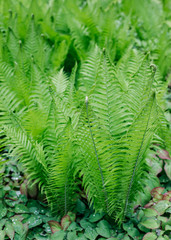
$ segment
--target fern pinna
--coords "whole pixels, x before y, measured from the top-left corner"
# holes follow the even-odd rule
[[[0,27],[0,124],[1,148],[7,147],[10,155],[15,155],[23,164],[29,180],[37,183],[47,199],[54,213],[60,212],[61,216],[74,208],[79,192],[77,177],[81,180],[90,204],[97,211],[105,212],[121,223],[131,210],[138,193],[144,186],[143,178],[147,178],[150,170],[146,163],[145,156],[152,142],[158,141],[162,144],[169,139],[167,132],[167,122],[162,111],[163,103],[162,99],[166,86],[160,73],[166,71],[168,65],[156,69],[154,64],[150,65],[151,55],[143,53],[135,48],[139,44],[136,42],[132,47],[133,29],[129,31],[130,19],[122,15],[122,24],[118,26],[117,19],[112,14],[113,8],[109,7],[115,5],[116,17],[122,7],[110,0],[108,4],[99,1],[91,2],[81,8],[78,4],[67,1],[52,1],[53,8],[44,3],[46,18],[43,10],[37,15],[33,14],[40,1],[32,1],[27,13],[27,7],[19,4],[15,9],[21,8],[18,17],[11,13]],[[6,3],[2,0],[4,12],[6,14]],[[105,25],[100,16],[111,24]],[[157,54],[161,55],[158,47],[156,47]],[[57,7],[65,2],[65,7]],[[54,15],[54,9],[60,10]],[[140,10],[135,8],[134,14]],[[63,15],[67,16],[64,22]],[[126,2],[123,6],[125,12]],[[127,41],[123,42],[126,35]]]

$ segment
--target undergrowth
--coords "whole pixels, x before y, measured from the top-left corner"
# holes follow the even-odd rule
[[[161,166],[161,162],[156,164],[157,160],[148,163],[148,156],[164,149],[169,154],[164,163],[166,174],[170,179],[170,160],[169,156],[171,144],[170,133],[170,107],[166,104],[165,95],[170,78],[171,56],[170,1],[152,0],[143,0],[138,3],[134,0],[129,1],[88,1],[79,0],[71,1],[67,0],[51,1],[21,1],[1,0],[0,5],[0,120],[1,165],[4,165],[4,151],[10,157],[15,157],[22,165],[27,180],[22,185],[24,194],[29,196],[27,189],[31,182],[38,189],[47,201],[54,215],[65,216],[70,211],[74,212],[84,189],[89,208],[94,210],[96,214],[105,214],[110,219],[112,219],[120,225],[134,213],[134,207],[142,196],[144,188],[149,193],[152,189],[146,189],[150,182],[155,182],[156,176],[153,166]],[[168,231],[161,223],[168,217],[161,218],[160,210],[158,215],[149,216],[162,226],[162,231]],[[97,230],[103,224],[99,222],[96,226]],[[66,233],[62,232],[53,234],[62,234],[64,238]],[[140,229],[140,238],[144,230]],[[86,235],[83,229],[80,234]],[[139,222],[144,221],[139,217]],[[68,218],[68,224],[72,220]],[[152,237],[157,238],[154,233]]]

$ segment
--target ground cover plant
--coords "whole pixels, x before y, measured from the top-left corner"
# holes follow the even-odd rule
[[[2,159],[1,165],[10,158],[16,158],[22,165],[26,180],[22,184],[21,193],[30,198],[28,186],[36,187],[36,191],[40,191],[48,203],[54,216],[59,216],[57,220],[52,219],[48,221],[55,239],[77,239],[100,239],[100,237],[123,239],[141,239],[145,231],[144,239],[168,239],[169,224],[170,190],[168,186],[161,186],[156,176],[164,169],[162,173],[167,183],[170,178],[170,122],[169,95],[165,98],[168,84],[170,80],[171,51],[170,46],[171,37],[170,24],[171,18],[169,10],[171,6],[169,1],[143,1],[138,4],[133,0],[129,2],[125,1],[33,1],[29,4],[25,1],[17,1],[15,6],[12,1],[1,1],[0,24],[0,129]],[[27,208],[27,214],[31,214],[26,200],[17,200],[16,194],[8,197],[8,187],[2,191],[7,191],[7,200],[14,197],[15,203]],[[84,208],[84,212],[79,212],[88,223],[81,225],[81,220],[76,218],[78,227],[75,222],[75,212],[79,204]],[[148,201],[147,196],[152,199],[147,210],[137,210],[136,214],[137,220],[132,222],[131,218],[134,214],[135,205],[145,207]],[[32,220],[24,220],[23,225],[23,233],[15,231],[19,235],[23,234],[23,239],[29,238],[27,222]],[[3,231],[5,222],[2,226],[3,233],[13,239],[15,227],[8,235],[8,225]],[[32,239],[51,238],[50,234],[45,236],[31,235]],[[111,221],[116,221],[118,234],[110,225]],[[89,221],[94,214],[93,208],[98,220],[93,222]],[[162,211],[155,209],[154,205],[162,205]],[[106,235],[102,235],[102,228],[108,229]],[[84,196],[87,206],[80,200]],[[11,210],[11,218],[17,212]],[[2,209],[6,205],[6,201],[1,204]],[[148,222],[155,222],[148,228]],[[149,229],[158,229],[149,233]],[[62,217],[61,225],[57,222]],[[136,232],[133,225],[139,228]],[[145,188],[148,194],[142,192]],[[124,224],[125,219],[131,219]],[[160,160],[164,154],[164,161]],[[143,203],[143,194],[146,196]],[[123,229],[119,230],[122,223]],[[126,236],[123,230],[128,232]],[[103,219],[104,215],[108,222]]]
[[[127,239],[168,239],[170,228],[170,221],[169,217],[170,213],[170,208],[168,205],[168,201],[170,197],[170,191],[169,180],[165,174],[165,168],[163,168],[161,173],[161,166],[157,165],[155,173],[160,177],[148,182],[148,189],[145,189],[138,206],[136,206],[134,213],[127,217],[121,228],[114,222],[108,219],[104,213],[94,213],[93,209],[88,207],[85,194],[78,200],[74,212],[68,212],[61,220],[60,216],[53,216],[44,199],[37,190],[35,186],[28,185],[23,174],[22,164],[16,164],[16,158],[10,159],[10,163],[6,164],[0,172],[4,172],[3,183],[0,190],[1,197],[0,236],[3,240],[5,235],[7,239],[56,239],[72,239],[76,240],[85,239]],[[160,181],[161,187],[157,187],[159,186],[158,178]],[[163,160],[158,157],[159,162]]]

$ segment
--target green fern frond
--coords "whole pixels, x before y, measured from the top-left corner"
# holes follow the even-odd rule
[[[23,109],[21,108],[21,104],[22,102],[17,99],[15,93],[9,90],[9,88],[4,85],[3,84],[0,88],[0,112],[2,128],[5,124],[6,125],[13,123],[14,125],[18,125],[18,116],[22,115]],[[19,112],[18,113],[16,116],[15,111]],[[8,95],[8,99],[7,97]]]
[[[105,169],[103,159],[99,159],[97,151],[96,146],[98,140],[94,136],[94,129],[95,127],[93,123],[93,119],[90,108],[86,107],[84,107],[80,116],[80,120],[78,125],[78,129],[76,131],[76,144],[78,151],[74,154],[76,155],[74,164],[77,171],[83,179],[83,184],[91,206],[92,204],[96,211],[101,211],[107,210],[108,205],[107,202],[108,198],[105,185],[107,180],[104,177],[104,173]]]
[[[105,56],[103,56],[101,62],[100,66],[98,70],[97,80],[93,91],[91,96],[90,94],[91,106],[100,124],[109,136],[109,138],[120,138],[126,130],[126,126],[130,124],[130,114],[127,109],[127,104],[122,101],[121,97],[123,93],[119,81],[117,81],[113,67]]]
[[[32,15],[32,19],[31,19],[28,31],[28,35],[26,39],[25,48],[26,52],[29,54],[29,58],[32,55],[34,55],[39,52],[39,38],[37,32],[37,30],[35,24],[34,15]]]
[[[42,110],[44,113],[48,113],[51,101],[51,96],[49,90],[49,80],[48,78],[42,70],[33,62],[32,61],[30,72],[31,70],[30,79],[30,97],[29,95],[30,106],[35,107]],[[40,87],[41,84],[41,89]]]
[[[122,211],[118,211],[116,218],[118,221],[122,222],[129,209],[129,205],[135,198],[138,191],[142,188],[142,184],[144,172],[147,168],[146,167],[145,160],[144,156],[148,148],[156,127],[157,127],[156,122],[155,124],[157,114],[156,109],[155,95],[153,94],[150,98],[140,114],[135,121],[131,126],[126,135],[121,139],[121,143],[122,149],[125,149],[121,152],[119,157],[123,160],[123,172],[122,170],[123,175],[118,180],[123,191],[118,192],[117,188],[118,196],[118,201],[115,205]],[[140,183],[140,178],[142,180]]]
[[[68,77],[66,75],[63,71],[63,69],[61,69],[56,75],[56,76],[51,77],[52,82],[54,87],[55,87],[55,91],[54,91],[58,96],[62,96],[66,89],[68,84]]]
[[[9,27],[8,32],[7,41],[8,47],[12,55],[14,60],[16,59],[19,49],[19,42],[12,29],[10,28]]]
[[[78,85],[84,88],[82,89],[87,92],[85,93],[87,96],[92,87],[95,83],[97,78],[100,62],[100,56],[101,54],[98,47],[96,46],[91,52],[90,50],[89,56],[86,60],[82,65],[80,71],[80,76],[78,80]],[[85,87],[85,90],[84,89]]]
[[[13,68],[8,64],[2,61],[0,63],[0,83],[5,82],[9,82],[10,80],[8,79],[12,79],[14,72]]]
[[[29,139],[24,130],[18,128],[18,129],[11,127],[13,126],[6,127],[8,126],[4,126],[4,132],[7,137],[6,138],[6,143],[10,145],[10,153],[14,156],[18,156],[18,157],[23,164],[24,168],[25,168],[28,175],[29,180],[32,181],[32,180],[40,184],[39,185],[39,186],[42,190],[43,191],[47,183],[47,178],[48,172],[45,159],[45,155],[42,148],[40,144],[36,143],[34,143]]]
[[[65,215],[68,211],[72,209],[76,199],[74,199],[74,193],[76,190],[76,183],[74,182],[73,175],[73,156],[74,150],[72,141],[72,137],[73,135],[71,125],[69,121],[66,127],[62,133],[62,137],[58,136],[58,143],[55,147],[55,155],[53,155],[53,159],[51,160],[51,164],[49,168],[50,173],[49,176],[47,192],[47,196],[48,200],[49,201],[53,212],[58,213],[56,212],[60,212],[60,214]],[[57,204],[56,199],[58,199],[58,203]]]

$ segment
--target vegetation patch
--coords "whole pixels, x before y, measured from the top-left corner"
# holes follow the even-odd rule
[[[2,239],[109,239],[169,239],[170,225],[171,137],[170,117],[171,109],[170,103],[171,59],[171,0],[134,0],[108,0],[104,1],[94,0],[33,0],[29,1],[23,0],[0,0],[0,164],[2,168],[0,175],[0,215],[1,219],[0,232]]]

